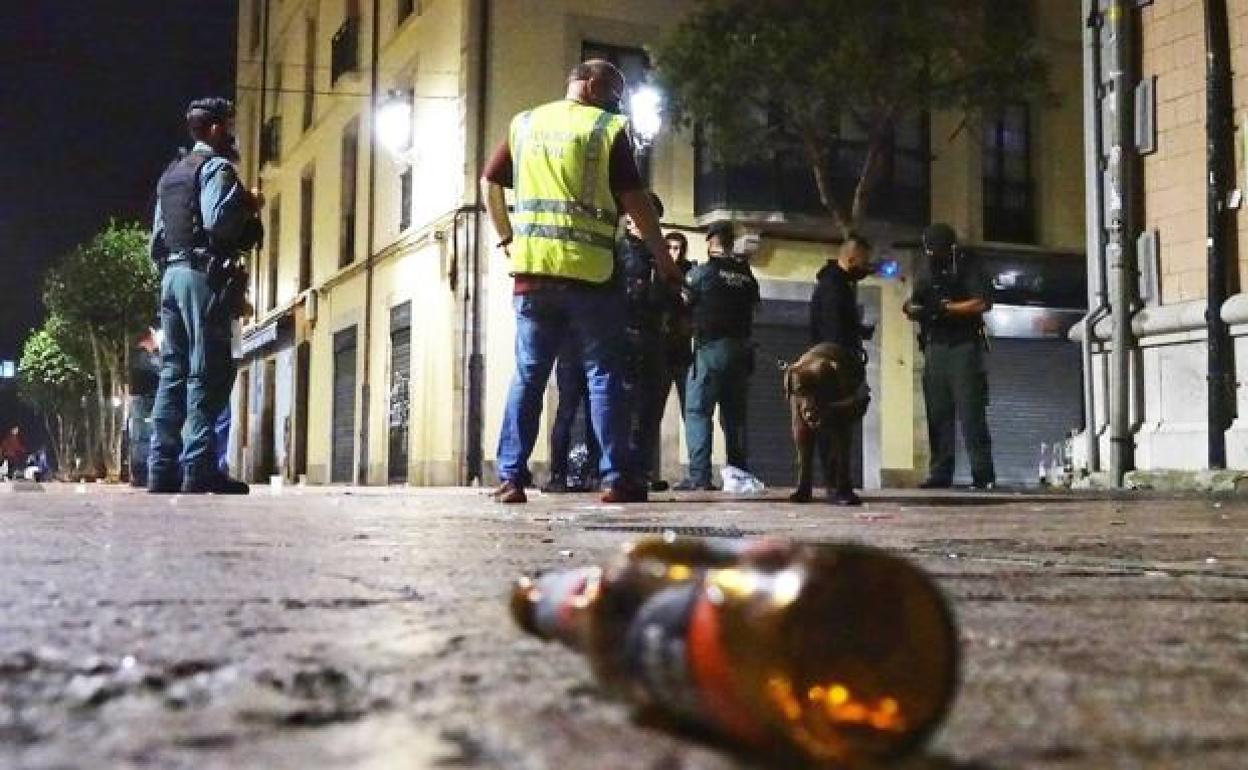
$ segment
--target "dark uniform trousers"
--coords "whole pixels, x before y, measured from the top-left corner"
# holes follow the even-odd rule
[[[648,471],[648,478],[652,481],[660,478],[660,454],[661,424],[672,382],[661,332],[656,329],[641,329],[633,327],[628,330],[630,349],[630,397],[633,407],[631,442],[637,463]]]
[[[970,462],[973,480],[977,483],[990,483],[995,481],[986,411],[988,403],[988,388],[986,366],[982,344],[978,339],[953,342],[933,341],[926,346],[923,382],[931,456],[928,479],[946,483],[952,480],[955,467],[955,422],[960,423],[964,442]]]
[[[689,478],[698,485],[711,483],[712,415],[717,405],[720,411],[720,422],[725,438],[726,464],[748,471],[748,453],[746,423],[749,377],[751,373],[753,356],[750,340],[746,338],[723,337],[714,339],[700,339],[695,343],[694,360],[687,379],[686,434],[689,452]]]
[[[574,343],[569,339],[560,351],[556,366],[556,377],[558,400],[550,432],[550,479],[567,480],[569,473],[569,456],[573,443],[573,429],[578,411],[583,407],[584,421],[584,439],[587,451],[587,458],[585,470],[588,477],[598,478],[601,455],[601,449],[592,426],[590,397],[584,369]]]
[[[149,483],[167,486],[178,485],[181,476],[193,481],[211,480],[218,475],[214,428],[218,416],[227,404],[235,376],[235,365],[231,353],[231,331],[229,319],[220,314],[209,316],[214,297],[206,273],[186,261],[172,261],[162,277],[160,313],[163,334],[161,375],[153,411],[153,434],[149,466]]]

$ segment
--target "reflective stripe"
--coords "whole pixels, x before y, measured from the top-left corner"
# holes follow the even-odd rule
[[[587,141],[579,199],[584,207],[595,208],[599,171],[602,160],[602,144],[608,127],[613,117],[612,113],[602,111],[597,117]]]
[[[579,202],[556,200],[544,200],[532,199],[518,201],[515,206],[515,212],[520,213],[550,213],[589,217],[609,226],[615,227],[618,223],[619,217],[616,212],[586,206]]]
[[[521,198],[521,181],[520,166],[524,143],[527,139],[533,111],[527,111],[519,115],[511,149],[512,161],[513,190],[517,200]]]
[[[615,241],[614,237],[590,232],[569,227],[539,224],[524,223],[515,227],[515,235],[527,238],[542,238],[561,241],[568,241],[581,243],[608,250],[614,249]]]

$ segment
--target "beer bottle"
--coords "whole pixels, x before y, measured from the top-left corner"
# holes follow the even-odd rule
[[[597,678],[609,691],[637,705],[719,733],[754,750],[797,755],[832,764],[853,764],[895,757],[919,745],[937,726],[953,697],[957,682],[958,642],[950,609],[932,581],[911,563],[868,546],[800,544],[769,540],[742,543],[668,536],[637,541],[609,564],[519,579],[512,594],[511,609],[520,627],[542,639],[560,641],[586,655]]]

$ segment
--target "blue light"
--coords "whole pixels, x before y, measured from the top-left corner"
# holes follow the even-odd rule
[[[890,279],[898,277],[901,271],[900,263],[895,259],[886,259],[877,264],[876,274],[885,279]]]

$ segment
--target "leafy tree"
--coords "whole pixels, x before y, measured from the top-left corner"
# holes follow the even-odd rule
[[[68,471],[77,452],[86,419],[85,409],[93,384],[86,360],[72,351],[72,346],[62,343],[67,327],[58,319],[50,319],[43,327],[26,339],[20,361],[19,396],[43,418],[47,436],[52,440],[55,457],[61,473]]]
[[[69,331],[62,339],[85,348],[95,392],[91,453],[98,470],[113,476],[119,470],[121,461],[122,412],[116,405],[125,402],[130,344],[139,331],[150,324],[157,311],[158,281],[156,271],[147,254],[147,232],[138,226],[114,221],[87,243],[70,252],[47,274],[43,298],[50,314],[64,323]]]
[[[668,90],[674,122],[685,127],[698,126],[718,160],[737,163],[776,153],[796,155],[810,168],[823,208],[841,234],[862,222],[870,194],[877,185],[898,120],[933,110],[958,110],[968,113],[1047,96],[1047,65],[1029,26],[1027,0],[700,0],[692,13],[663,40],[655,52],[659,79]],[[866,138],[855,169],[836,153],[837,144],[848,132]],[[832,176],[857,180],[848,190],[833,190]]]

